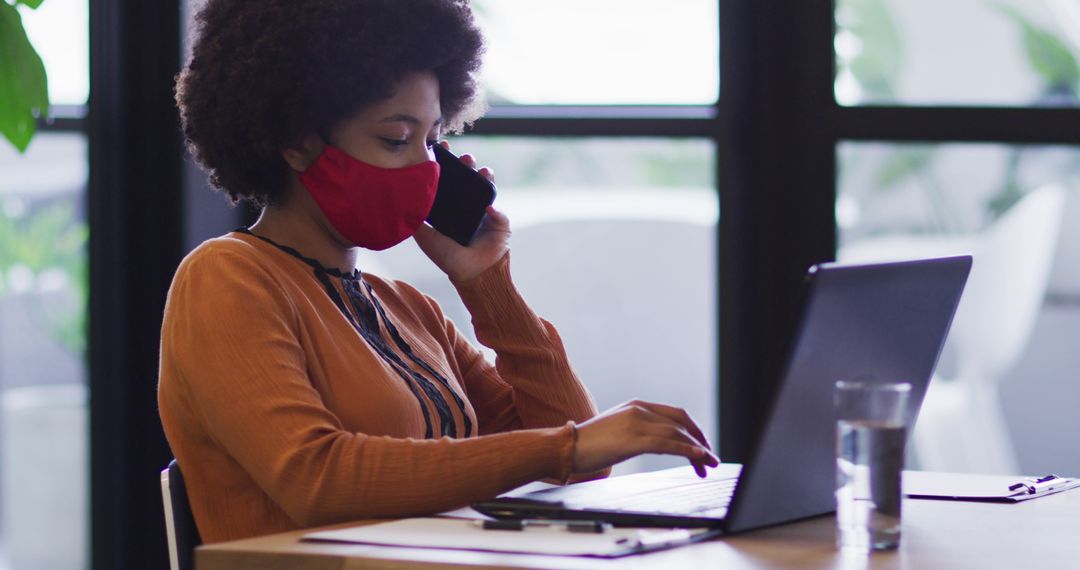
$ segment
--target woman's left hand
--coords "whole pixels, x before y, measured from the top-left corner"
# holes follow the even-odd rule
[[[469,280],[477,276],[500,260],[509,249],[510,225],[507,216],[493,207],[489,206],[480,228],[469,246],[465,247],[426,224],[421,226],[413,237],[423,252],[454,282],[461,283]],[[468,154],[460,156],[462,163],[472,168],[476,168],[475,158]],[[494,183],[494,174],[488,167],[478,169],[478,173]]]

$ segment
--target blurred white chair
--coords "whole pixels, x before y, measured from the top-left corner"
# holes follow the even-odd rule
[[[848,262],[904,259],[971,253],[974,257],[972,271],[946,343],[945,356],[950,358],[956,372],[950,377],[943,377],[940,369],[930,384],[911,442],[918,466],[924,470],[1013,474],[1020,473],[1016,453],[1001,406],[999,384],[1019,359],[1027,345],[1044,297],[1059,231],[1066,192],[1058,187],[1050,186],[1031,191],[985,231],[968,235],[932,236],[900,235],[866,239],[841,246],[837,259]]]
[[[591,391],[602,410],[635,397],[685,407],[711,439],[716,435],[716,361],[715,226],[689,222],[641,219],[579,219],[542,222],[515,229],[512,244],[515,283],[537,313],[557,326],[575,370]],[[682,464],[677,459],[643,455],[615,468],[620,473],[657,469]]]

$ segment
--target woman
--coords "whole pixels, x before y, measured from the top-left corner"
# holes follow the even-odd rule
[[[473,244],[465,248],[423,224],[439,174],[430,146],[478,115],[475,78],[483,41],[463,0],[209,0],[198,14],[192,60],[178,78],[177,99],[189,148],[216,186],[233,198],[263,207],[256,224],[202,244],[182,262],[170,290],[162,332],[159,408],[166,435],[184,473],[192,508],[202,539],[208,543],[347,520],[427,514],[462,506],[537,479],[568,480],[599,476],[611,465],[643,452],[686,456],[700,473],[717,463],[699,429],[680,408],[635,401],[598,415],[590,396],[571,369],[555,329],[530,311],[509,278],[509,220],[493,207]],[[391,282],[355,269],[357,247],[384,249],[411,236],[453,283],[471,315],[478,339],[498,354],[496,366],[489,364],[430,299],[403,282]]]

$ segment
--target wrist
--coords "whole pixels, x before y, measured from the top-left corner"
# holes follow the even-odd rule
[[[569,431],[568,457],[567,459],[568,467],[564,471],[564,475],[560,483],[564,485],[568,483],[573,476],[578,472],[577,458],[578,446],[578,431],[576,423],[571,420],[564,425]]]
[[[507,257],[508,249],[491,263],[480,267],[476,267],[454,270],[446,270],[445,272],[454,287],[469,287],[474,285],[481,280],[482,276],[492,272],[504,264]]]

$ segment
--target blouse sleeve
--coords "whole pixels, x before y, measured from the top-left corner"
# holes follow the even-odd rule
[[[477,412],[480,433],[495,433],[513,429],[550,427],[564,424],[568,421],[582,422],[596,415],[597,409],[590,394],[571,367],[561,340],[554,327],[531,310],[512,283],[508,253],[496,265],[469,281],[455,285],[471,317],[478,341],[496,352],[496,363],[492,366],[476,348],[454,330],[450,331],[455,353],[470,400]]]
[[[575,433],[568,420],[581,418],[591,410],[584,401],[569,402],[583,396],[580,387],[554,404],[532,404],[538,388],[526,381],[523,400],[529,425],[539,428],[466,439],[415,440],[373,436],[345,431],[339,419],[326,407],[307,377],[305,355],[298,339],[298,314],[291,301],[269,272],[248,258],[227,251],[211,251],[182,265],[168,299],[162,339],[162,365],[174,367],[180,392],[214,444],[234,459],[297,524],[307,527],[363,518],[410,516],[456,508],[541,478],[567,479],[570,473]],[[513,365],[514,374],[527,374],[531,365]],[[550,358],[539,354],[523,358],[528,362]]]

